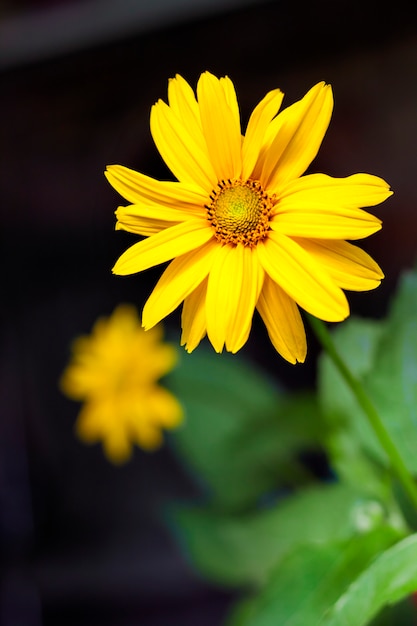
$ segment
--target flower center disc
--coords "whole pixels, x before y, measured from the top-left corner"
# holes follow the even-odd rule
[[[245,182],[228,180],[219,182],[218,187],[210,196],[211,203],[206,206],[208,213],[208,218],[215,232],[216,238],[223,243],[241,244],[253,247],[259,240],[264,238],[269,228],[269,218],[273,205],[273,201],[263,190],[259,182],[250,180]]]

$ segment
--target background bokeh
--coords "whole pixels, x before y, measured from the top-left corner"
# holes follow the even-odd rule
[[[354,314],[379,317],[384,314],[401,270],[414,264],[417,254],[417,157],[417,25],[413,3],[402,0],[386,5],[369,0],[271,1],[187,2],[183,1],[22,1],[5,2],[0,10],[0,166],[2,299],[0,339],[1,357],[0,495],[2,575],[0,622],[6,626],[82,626],[93,623],[103,626],[203,626],[220,624],[232,595],[205,582],[190,567],[162,520],[168,503],[197,496],[193,479],[167,447],[153,455],[137,450],[130,464],[116,469],[106,461],[99,446],[86,447],[74,438],[73,426],[79,407],[62,396],[56,384],[68,358],[72,337],[89,331],[97,316],[110,313],[120,301],[134,302],[140,309],[161,271],[157,268],[135,277],[112,277],[110,270],[117,257],[136,239],[130,233],[114,232],[114,211],[120,199],[103,178],[104,166],[117,162],[162,179],[170,176],[154,147],[149,130],[149,108],[159,98],[166,98],[167,79],[180,72],[193,86],[202,70],[230,76],[237,87],[243,122],[267,90],[280,86],[290,104],[321,79],[334,85],[335,101],[333,120],[321,150],[310,170],[341,176],[363,171],[384,177],[396,191],[392,199],[374,210],[385,221],[383,230],[363,244],[382,266],[387,277],[379,290],[350,297]],[[316,347],[313,339],[306,366],[291,367],[275,354],[259,321],[255,320],[253,332],[242,353],[294,388],[314,384]],[[176,342],[179,337],[178,314],[171,315],[167,328]]]

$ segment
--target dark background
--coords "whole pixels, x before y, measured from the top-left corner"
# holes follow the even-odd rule
[[[61,396],[56,383],[68,359],[71,338],[89,331],[97,316],[110,313],[121,300],[135,303],[140,309],[160,273],[160,268],[128,278],[113,277],[110,270],[116,259],[136,238],[114,230],[114,211],[120,199],[102,176],[106,164],[120,163],[161,179],[170,176],[155,149],[149,131],[149,108],[159,97],[166,99],[168,78],[180,72],[193,86],[203,70],[231,77],[237,89],[243,122],[266,91],[279,86],[286,94],[285,105],[299,98],[320,79],[332,83],[335,95],[334,118],[312,170],[340,176],[363,171],[383,176],[395,190],[394,197],[374,211],[385,223],[382,231],[362,244],[379,261],[387,276],[381,288],[368,294],[350,294],[353,313],[379,317],[385,312],[400,272],[414,263],[417,249],[417,33],[413,2],[349,2],[345,0],[248,2],[177,14],[162,13],[131,27],[128,33],[74,42],[73,48],[49,50],[40,55],[30,50],[13,58],[1,39],[14,18],[54,9],[66,2],[8,2],[0,11],[0,179],[2,292],[0,381],[1,385],[0,480],[2,575],[0,622],[6,626],[80,626],[98,624],[105,626],[215,626],[221,623],[232,597],[202,580],[186,561],[162,520],[168,503],[197,496],[191,477],[167,448],[150,455],[137,449],[131,463],[118,469],[106,462],[99,446],[85,447],[74,438],[73,426],[79,407]],[[275,354],[258,319],[243,354],[278,375],[290,387],[313,385],[317,347],[312,339],[306,366],[291,367]],[[175,338],[179,338],[178,313],[167,322]],[[29,43],[21,37],[22,52]],[[16,48],[16,33],[10,40]]]

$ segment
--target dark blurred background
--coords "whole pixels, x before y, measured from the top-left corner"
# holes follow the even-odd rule
[[[160,268],[128,278],[112,277],[110,270],[118,256],[136,239],[130,234],[114,231],[114,211],[120,199],[103,178],[105,165],[118,162],[161,179],[170,176],[155,149],[149,131],[149,108],[160,97],[166,99],[168,78],[180,72],[193,86],[203,70],[231,77],[237,88],[243,122],[266,91],[279,86],[286,94],[285,105],[295,101],[320,79],[332,83],[335,95],[334,117],[321,151],[310,170],[341,176],[363,171],[382,176],[392,185],[396,195],[374,211],[384,222],[383,231],[363,243],[387,273],[383,286],[375,292],[350,296],[353,313],[378,317],[384,314],[401,271],[415,263],[417,248],[417,35],[414,3],[401,0],[386,4],[368,0],[356,1],[154,0],[150,3],[139,0],[8,0],[0,6],[0,177],[2,297],[1,320],[0,532],[2,568],[0,599],[0,622],[6,626],[139,626],[215,626],[221,623],[233,596],[201,579],[186,561],[163,522],[168,503],[198,496],[192,479],[167,447],[151,455],[136,449],[132,462],[115,469],[104,458],[100,446],[86,447],[74,439],[73,426],[79,407],[61,396],[56,383],[68,360],[70,342],[75,335],[89,332],[97,316],[110,313],[120,301],[134,302],[140,310],[160,272]],[[275,354],[258,319],[242,353],[294,388],[314,384],[316,347],[312,339],[306,366],[291,367]],[[167,322],[176,341],[179,337],[178,313]]]

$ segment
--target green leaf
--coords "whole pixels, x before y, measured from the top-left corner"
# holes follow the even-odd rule
[[[387,320],[381,322],[352,319],[337,328],[333,335],[337,349],[355,376],[360,380],[393,440],[410,472],[417,474],[417,456],[415,452],[417,443],[417,275],[407,272],[401,281]],[[330,456],[339,475],[352,482],[362,481],[369,473],[368,485],[375,491],[378,481],[375,468],[389,465],[387,459],[354,396],[325,353],[319,362],[319,392],[323,412],[329,423],[330,432],[329,443]],[[355,463],[349,457],[355,444],[357,450]],[[346,444],[350,437],[352,445]]]
[[[374,437],[366,419],[354,396],[326,353],[323,353],[319,359],[318,370],[318,390],[322,412],[327,423],[327,432],[326,447],[330,463],[340,479],[349,484],[367,489],[368,492],[384,500],[387,498],[388,485],[381,467],[372,456],[363,442]],[[382,322],[352,318],[349,321],[339,326],[333,334],[334,341],[339,352],[355,377],[361,380],[370,372],[375,361],[375,355],[385,327]]]
[[[417,317],[417,271],[407,271],[402,274],[399,284],[398,292],[391,303],[390,318],[392,325],[395,325],[402,322],[402,320],[412,319]]]
[[[398,532],[391,528],[382,526],[364,534],[353,537],[343,542],[300,546],[292,552],[275,568],[263,590],[252,601],[247,607],[246,613],[240,614],[240,623],[235,621],[235,615],[239,618],[239,610],[232,617],[227,626],[289,626],[315,626],[322,623],[322,619],[327,610],[333,605],[348,588],[350,583],[369,565],[374,557],[398,540]],[[359,622],[353,620],[348,622],[343,622],[344,626],[359,626]]]
[[[416,453],[417,437],[417,318],[412,320],[404,320],[393,329],[391,324],[387,327],[387,332],[380,344],[374,371],[366,377],[364,383],[384,423],[409,470],[413,473],[417,473],[417,457]],[[381,462],[384,458],[374,437],[366,440],[367,445],[374,454],[381,456]]]
[[[324,620],[320,622],[320,626],[365,626],[385,606],[394,604],[417,590],[417,535],[415,534],[396,544],[381,555],[356,579],[339,599]]]
[[[247,585],[262,585],[271,571],[288,553],[300,545],[315,544],[324,545],[330,542],[340,541],[385,523],[385,511],[377,501],[364,497],[357,491],[340,484],[333,484],[305,489],[278,502],[275,507],[244,515],[225,515],[205,509],[192,508],[175,510],[174,519],[179,527],[183,546],[195,565],[205,576],[218,583],[232,586]]]
[[[183,355],[179,366],[168,379],[169,385],[185,407],[186,419],[183,427],[173,433],[172,441],[180,459],[185,462],[209,489],[218,506],[232,510],[240,510],[253,506],[261,496],[283,484],[291,486],[313,480],[299,459],[299,453],[305,449],[316,448],[323,429],[320,420],[316,397],[308,393],[289,395],[275,385],[256,367],[238,356],[226,354],[219,355],[203,348],[190,355]]]
[[[225,626],[245,626],[256,610],[256,604],[257,596],[250,596],[237,602],[231,609],[226,619]]]

